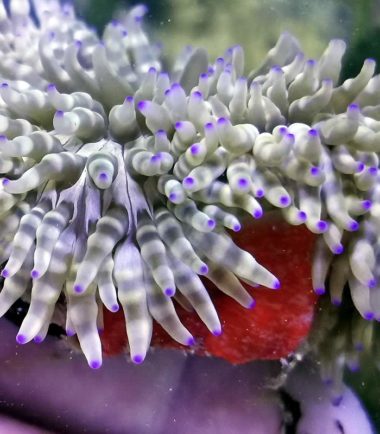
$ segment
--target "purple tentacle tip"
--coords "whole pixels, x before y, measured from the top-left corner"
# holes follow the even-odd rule
[[[1,274],[3,278],[8,278],[9,276],[9,271],[7,269],[3,269]]]
[[[94,360],[90,362],[89,365],[92,369],[98,369],[100,368],[102,364],[100,360]]]
[[[190,337],[187,341],[187,345],[190,346],[194,346],[196,342],[195,343],[195,339],[194,337]]]
[[[374,166],[373,166],[368,169],[369,173],[373,176],[377,175],[378,171],[378,167]]]
[[[356,111],[360,110],[360,106],[356,103],[353,103],[349,105],[348,108],[349,111]]]
[[[363,200],[361,204],[363,209],[365,210],[369,210],[372,206],[372,201],[370,200]]]
[[[366,320],[370,321],[374,319],[374,313],[369,311],[368,311],[364,313],[363,316]]]
[[[377,280],[374,278],[373,278],[369,280],[367,285],[368,285],[369,288],[375,288],[377,284]]]
[[[133,96],[127,96],[125,99],[126,102],[130,103],[134,102],[134,100]]]
[[[8,88],[9,86],[9,84],[5,82],[4,81],[1,85],[1,88]]]
[[[334,297],[335,298],[332,298],[331,302],[334,306],[338,307],[341,306],[342,302],[342,300],[338,298]]]
[[[203,275],[207,274],[209,270],[207,265],[205,264],[201,266],[199,270],[199,274]]]
[[[256,306],[256,302],[253,298],[252,300],[247,307],[248,309],[252,309]]]
[[[339,245],[334,246],[333,251],[334,254],[338,255],[343,253],[344,249],[343,245],[339,244]]]
[[[207,226],[211,229],[215,228],[216,224],[215,220],[213,219],[209,219],[207,223]]]
[[[238,187],[241,188],[245,188],[249,185],[249,181],[245,178],[240,178],[238,181]]]
[[[203,97],[202,93],[199,91],[195,91],[190,95],[193,97],[200,99],[204,98]]]
[[[360,225],[359,224],[357,221],[353,221],[349,224],[349,228],[347,228],[351,231],[356,231],[358,230]]]
[[[259,209],[258,209],[254,211],[253,216],[256,219],[258,219],[262,217],[263,213],[263,211]]]
[[[193,144],[190,148],[190,151],[192,155],[196,155],[199,154],[200,150],[200,147],[198,143]]]
[[[319,167],[315,166],[314,166],[310,168],[310,173],[312,176],[316,176],[320,174],[320,170]]]
[[[321,287],[317,287],[319,288],[315,288],[314,290],[317,295],[321,295],[325,294],[326,291],[325,288]]]
[[[220,329],[214,329],[212,332],[213,335],[216,336],[220,336],[222,334],[222,330]]]
[[[144,357],[141,355],[136,355],[132,357],[132,359],[133,363],[137,364],[141,364],[144,360]]]
[[[26,336],[21,334],[18,334],[16,337],[16,339],[17,343],[21,344],[25,344],[27,340]]]
[[[319,229],[321,232],[325,232],[328,228],[328,224],[327,222],[323,220],[319,220],[317,224],[318,231]]]
[[[137,105],[138,110],[143,111],[141,112],[145,111],[148,105],[148,102],[143,100],[144,101],[140,101]]]
[[[170,297],[174,296],[175,292],[175,289],[168,287],[170,288],[166,288],[164,291],[165,295],[168,295],[166,296]]]
[[[74,330],[68,329],[66,329],[66,335],[70,337],[75,335],[75,334]]]
[[[273,289],[280,289],[281,285],[280,281],[277,279],[276,279],[273,284]]]
[[[40,277],[40,273],[36,270],[34,268],[31,272],[31,275],[32,279],[38,279]]]
[[[290,203],[290,198],[288,196],[284,195],[283,194],[280,198],[280,204],[284,206],[288,206]]]
[[[365,166],[366,165],[362,162],[361,161],[357,162],[356,172],[362,172],[364,170]]]
[[[2,183],[3,186],[7,186],[10,182],[11,181],[7,178],[3,178]]]
[[[303,222],[307,220],[307,216],[306,212],[302,211],[300,211],[299,210],[298,215],[299,220],[303,221]]]
[[[234,232],[239,232],[241,229],[241,225],[239,224],[235,224],[232,229],[233,229]]]
[[[108,174],[104,172],[102,172],[98,175],[98,179],[101,181],[107,181],[108,179]]]
[[[77,284],[75,285],[74,286],[74,291],[79,294],[80,293],[84,292],[85,287],[84,289],[83,285]]]
[[[34,339],[33,338],[34,342],[38,344],[43,342],[43,337],[37,335]]]
[[[317,137],[319,134],[317,130],[312,128],[312,130],[311,128],[308,132],[309,135],[313,137]]]
[[[170,193],[168,197],[171,202],[172,200],[172,202],[176,200],[177,198],[177,194],[175,193]]]
[[[183,182],[184,182],[185,186],[193,186],[195,182],[194,178],[189,176],[185,178]]]
[[[115,304],[111,306],[111,311],[113,312],[117,312],[119,309],[119,305],[117,304]]]
[[[260,189],[257,189],[256,193],[256,197],[260,198],[264,196],[265,192],[264,194],[264,190],[259,188]]]

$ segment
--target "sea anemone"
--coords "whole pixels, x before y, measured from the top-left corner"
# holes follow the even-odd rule
[[[114,312],[123,307],[132,361],[142,363],[150,344],[153,318],[180,344],[193,345],[194,339],[178,318],[172,298],[185,297],[211,332],[220,335],[221,325],[211,299],[199,275],[203,276],[248,309],[255,302],[239,281],[279,289],[280,281],[232,241],[229,231],[239,231],[244,213],[260,219],[265,208],[280,208],[285,220],[292,225],[304,225],[319,236],[313,263],[313,289],[319,294],[324,293],[327,276],[333,304],[341,304],[343,289],[347,282],[356,308],[365,319],[380,319],[379,269],[376,265],[379,252],[380,192],[378,171],[380,144],[380,86],[373,59],[366,59],[359,75],[338,85],[345,42],[333,39],[319,60],[305,58],[295,37],[284,33],[258,69],[244,76],[244,52],[240,46],[231,47],[211,64],[204,49],[186,48],[167,73],[158,46],[150,43],[141,23],[147,8],[139,5],[106,26],[101,40],[86,24],[76,18],[72,6],[55,0],[33,0],[33,18],[28,0],[12,0],[8,12],[0,2],[0,79],[0,171],[3,175],[0,195],[1,249],[4,283],[0,296],[0,316],[20,297],[31,302],[16,339],[20,344],[45,338],[58,301],[67,307],[66,334],[76,335],[91,368],[99,368],[102,356],[98,331],[102,322],[102,305]]]

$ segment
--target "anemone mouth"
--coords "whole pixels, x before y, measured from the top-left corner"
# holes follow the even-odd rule
[[[224,275],[279,290],[281,282],[246,252],[235,245],[226,229],[239,232],[243,213],[259,219],[266,208],[278,208],[287,222],[293,225],[305,224],[309,230],[319,235],[312,271],[312,285],[316,293],[328,286],[332,300],[340,300],[347,282],[356,308],[366,320],[380,317],[380,299],[377,293],[380,215],[378,160],[380,138],[378,130],[379,81],[373,61],[366,61],[359,75],[339,85],[338,81],[345,44],[338,40],[331,41],[320,60],[304,59],[297,40],[289,34],[283,34],[260,68],[244,77],[244,51],[236,45],[211,64],[205,49],[185,50],[169,74],[162,70],[161,54],[151,45],[141,23],[146,8],[138,6],[125,13],[117,25],[108,24],[100,41],[95,33],[58,2],[33,1],[37,19],[30,18],[29,2],[22,2],[15,15],[3,13],[9,30],[3,33],[1,77],[0,152],[1,260],[5,281],[0,296],[1,316],[21,297],[30,296],[30,308],[19,330],[18,341],[42,340],[46,334],[57,302],[63,293],[67,306],[66,330],[76,334],[89,364],[94,368],[101,366],[101,347],[97,329],[101,328],[101,305],[112,311],[124,310],[132,360],[143,361],[150,344],[153,318],[178,342],[192,346],[194,338],[178,319],[172,299],[181,294],[186,298],[212,333],[222,328],[216,311],[199,275],[204,275],[247,308],[247,293],[238,279],[227,289],[214,270],[224,268]],[[13,44],[13,38],[20,33],[29,44]]]

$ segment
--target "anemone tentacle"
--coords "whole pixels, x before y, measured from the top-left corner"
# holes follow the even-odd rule
[[[281,283],[250,255],[235,245],[226,229],[239,231],[244,213],[259,219],[267,207],[277,207],[291,225],[305,224],[310,231],[320,234],[313,265],[313,288],[318,293],[324,292],[326,278],[334,282],[330,293],[334,303],[340,302],[344,285],[348,283],[355,306],[363,317],[380,319],[379,232],[380,224],[379,125],[380,89],[373,59],[367,59],[357,77],[338,84],[345,42],[332,40],[319,60],[306,59],[297,40],[287,32],[281,36],[260,67],[244,76],[244,51],[239,45],[231,48],[212,63],[204,49],[185,49],[169,72],[164,71],[160,52],[149,40],[141,22],[147,8],[139,5],[105,27],[102,38],[76,17],[73,8],[56,0],[33,0],[36,17],[31,18],[29,1],[13,0],[7,13],[1,2],[0,171],[3,176],[0,190],[1,254],[5,283],[0,295],[0,314],[4,314],[19,297],[30,296],[31,304],[18,336],[19,343],[43,339],[61,293],[67,300],[67,334],[76,334],[89,364],[96,369],[102,362],[97,322],[102,305],[115,312],[121,306],[124,311],[132,360],[140,364],[149,348],[153,317],[177,342],[191,345],[195,340],[179,320],[173,302],[178,291],[189,301],[212,333],[220,334],[221,326],[214,307],[199,275],[203,275],[242,305],[249,308],[255,303],[238,280],[278,289]]]

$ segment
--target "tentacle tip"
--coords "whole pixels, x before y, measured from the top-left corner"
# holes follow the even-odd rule
[[[234,224],[232,228],[233,231],[235,232],[239,232],[241,229],[241,225],[239,224]]]
[[[220,328],[216,328],[218,329],[214,329],[212,332],[213,335],[218,337],[219,336],[223,335],[222,334],[222,329]]]
[[[147,109],[148,105],[148,101],[143,100],[139,102],[138,101],[137,107],[139,111],[143,112]]]
[[[8,178],[3,178],[2,180],[2,184],[4,187],[9,185],[10,181]]]
[[[301,222],[305,222],[307,220],[307,216],[306,212],[302,211],[299,211],[297,214],[298,217]]]
[[[361,205],[364,210],[368,210],[371,209],[372,205],[372,201],[370,200],[363,200],[361,204]]]
[[[281,284],[279,280],[277,279],[275,280],[274,281],[272,287],[277,290],[281,288]]]
[[[191,336],[191,337],[187,339],[186,344],[189,346],[194,346],[196,342],[194,337]]]
[[[79,294],[84,292],[85,288],[83,285],[79,284],[75,284],[73,288],[75,292]]]
[[[40,273],[37,270],[33,269],[30,274],[32,279],[38,279],[40,277]]]
[[[91,369],[99,369],[102,365],[102,364],[101,360],[93,360],[89,362],[89,365]]]
[[[176,193],[170,193],[168,197],[168,198],[171,202],[175,202],[177,200],[178,196]]]
[[[356,231],[358,230],[360,226],[358,222],[357,221],[353,221],[351,222],[350,222],[347,229],[352,232]]]
[[[48,92],[55,91],[56,89],[56,85],[53,83],[49,83],[46,88],[47,93]]]
[[[331,299],[331,303],[336,307],[337,307],[341,306],[342,302],[343,301],[339,298],[335,298],[337,297]]]
[[[355,103],[352,103],[348,105],[347,110],[353,112],[360,111],[360,107],[359,104]]]
[[[184,187],[190,189],[188,188],[192,188],[195,184],[195,182],[196,182],[194,178],[190,176],[186,176],[188,177],[184,178],[183,183]]]
[[[175,293],[176,292],[174,288],[169,287],[164,290],[165,295],[167,295],[169,297],[173,297]]]
[[[252,309],[256,306],[256,302],[253,298],[247,306],[247,309]],[[277,287],[276,289],[278,289]]]
[[[263,215],[263,211],[259,209],[255,210],[253,213],[253,217],[256,219],[258,219],[262,217]]]
[[[208,274],[209,269],[207,265],[206,264],[202,264],[204,265],[201,265],[199,269],[199,273],[200,275],[204,275]]]
[[[368,287],[371,288],[371,289],[376,287],[377,285],[377,280],[374,278],[373,278],[369,280],[367,284]]]
[[[321,296],[321,295],[325,294],[326,291],[324,287],[318,287],[314,289],[314,291],[317,295]]]
[[[21,334],[17,334],[16,339],[16,340],[18,344],[23,344],[27,343],[27,338],[26,336]]]
[[[108,180],[108,174],[104,172],[100,172],[102,173],[99,173],[98,178],[99,180],[104,182]]]
[[[4,278],[8,278],[10,274],[8,270],[4,268],[1,273],[1,276]]]
[[[43,337],[37,335],[34,339],[33,338],[34,342],[38,344],[43,342],[44,338],[43,340]]]
[[[375,315],[374,314],[374,313],[370,311],[365,311],[363,315],[364,319],[368,320],[369,321],[373,320]]]
[[[317,223],[317,229],[322,232],[323,232],[327,231],[328,227],[328,223],[327,222],[323,220],[319,220]]]
[[[356,172],[359,173],[363,171],[365,167],[365,164],[363,162],[359,161],[360,162],[357,162],[356,168]]]
[[[378,171],[378,167],[374,166],[371,167],[370,166],[368,170],[370,174],[370,175],[375,176],[377,175]]]
[[[142,355],[136,354],[138,355],[134,355],[131,360],[135,364],[141,364],[144,360],[144,356]]]
[[[215,228],[216,224],[215,220],[213,219],[209,219],[207,222],[207,224],[208,228],[213,229]]]
[[[119,309],[119,305],[117,304],[115,304],[111,306],[110,310],[113,312],[117,312]]]
[[[282,195],[279,200],[280,206],[284,207],[288,207],[286,206],[290,205],[291,200],[290,200],[289,196],[285,195]]]
[[[240,178],[238,181],[238,186],[240,189],[244,189],[248,187],[249,186],[249,182],[247,178]]]
[[[356,373],[354,372],[359,372],[360,370],[360,364],[357,362],[350,362],[352,363],[348,363],[348,368],[351,372]]]
[[[313,176],[318,176],[320,173],[320,168],[317,166],[312,166],[310,169],[310,174]]]
[[[343,253],[344,252],[344,248],[342,244],[339,244],[333,247],[333,253],[337,255],[339,255]]]
[[[66,329],[66,335],[69,337],[71,337],[75,335],[75,331],[71,329]]]
[[[256,192],[255,196],[259,198],[260,198],[264,197],[265,193],[263,189],[257,189]]]

